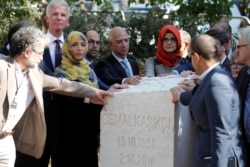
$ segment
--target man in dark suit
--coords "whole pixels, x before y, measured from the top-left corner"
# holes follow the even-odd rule
[[[97,31],[93,30],[88,30],[86,33],[86,37],[88,41],[88,51],[86,55],[85,54],[85,59],[86,59],[90,67],[94,70],[96,65],[97,58],[99,55],[101,44],[100,36]],[[96,144],[96,148],[92,148],[95,149],[96,149],[96,154],[98,154],[100,143],[100,113],[102,108],[97,106],[95,108],[93,104],[91,110],[87,110],[84,112],[88,112],[89,119],[87,120],[86,121],[88,125],[94,125],[88,128],[92,130],[90,131],[95,131],[97,138],[96,136],[97,141]],[[99,88],[103,90],[107,90],[111,87],[110,86],[106,84],[98,77],[97,77]]]
[[[218,59],[223,68],[224,68],[229,72],[231,73],[230,63],[230,59],[227,57],[226,52],[227,49],[229,45],[229,41],[227,36],[225,32],[219,29],[212,29],[205,32],[205,33],[215,38],[218,49],[219,56]]]
[[[217,22],[213,25],[212,25],[211,29],[218,29],[225,32],[228,38],[228,45],[226,49],[226,54],[229,60],[231,59],[233,52],[235,49],[232,45],[233,40],[232,29],[231,24],[230,26],[229,22],[225,21],[219,21]]]
[[[218,63],[218,49],[216,45],[216,40],[208,34],[202,34],[192,40],[190,50],[192,64],[196,72],[199,76],[196,87],[192,90],[184,92],[185,85],[172,88],[171,92],[173,96],[173,102],[178,102],[178,99],[183,105],[188,105],[193,119],[197,126],[197,132],[195,148],[195,167],[203,167],[207,165],[214,167],[234,166],[235,167],[246,166],[246,151],[243,142],[241,127],[240,99],[235,82],[228,72]]]
[[[238,54],[237,59],[238,63],[242,63],[246,65],[240,71],[237,78],[236,79],[236,83],[238,86],[240,96],[242,105],[241,106],[241,112],[243,116],[242,118],[244,123],[243,127],[244,131],[244,139],[245,139],[248,156],[248,162],[250,159],[250,68],[249,70],[250,64],[250,55],[249,57],[250,49],[250,35],[249,37],[250,31],[250,27],[246,27],[241,30],[240,31],[240,36],[239,43],[237,46],[237,50]],[[250,165],[249,163],[248,166]]]
[[[188,72],[191,74],[194,73],[194,70],[191,63],[190,55],[188,55],[188,50],[190,46],[191,41],[191,37],[190,33],[184,30],[178,30],[180,31],[181,39],[181,46],[180,51],[182,56],[179,61],[179,63],[180,65],[174,68],[172,72],[174,74],[181,74],[183,71]]]
[[[70,9],[68,3],[64,0],[51,0],[48,4],[46,8],[46,13],[45,18],[48,28],[47,32],[47,36],[50,38],[50,42],[47,48],[45,48],[43,58],[44,62],[40,62],[39,66],[43,71],[45,73],[50,75],[54,75],[55,68],[61,64],[61,54],[56,52],[56,48],[60,49],[66,37],[64,30],[69,23]],[[39,167],[48,167],[51,158],[52,167],[56,165],[56,157],[58,138],[58,130],[59,126],[58,122],[60,118],[60,114],[55,111],[52,107],[53,101],[53,93],[44,92],[43,96],[44,98],[45,116],[47,128],[47,135],[45,147],[44,152],[42,156],[39,161],[40,165]]]
[[[94,30],[88,30],[86,33],[86,37],[88,41],[88,51],[85,57],[90,67],[94,70],[96,65],[97,57],[99,56],[100,46],[101,46],[100,35]],[[110,86],[106,84],[98,77],[97,76],[98,82],[98,86],[99,84],[100,89],[107,90],[111,87]]]
[[[133,59],[129,57],[128,58],[129,44],[129,37],[127,32],[125,28],[119,27],[114,27],[114,28],[110,30],[109,37],[109,45],[112,51],[112,54],[103,60],[99,61],[95,67],[95,71],[97,75],[102,81],[110,86],[116,83],[122,84],[124,83],[131,84],[135,85],[138,84],[141,78],[139,75],[139,67],[137,62]]]

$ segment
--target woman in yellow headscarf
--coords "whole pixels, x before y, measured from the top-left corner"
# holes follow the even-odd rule
[[[87,62],[84,58],[88,50],[88,42],[85,36],[85,35],[80,32],[76,31],[72,31],[68,36],[66,40],[63,44],[62,49],[63,54],[62,57],[62,61],[60,66],[56,68],[55,73],[56,77],[62,77],[66,78],[70,80],[78,81],[92,86],[99,88],[98,85],[97,78],[94,71],[90,68]]]
[[[56,112],[59,113],[57,121],[59,117],[58,128],[58,138],[56,156],[56,165],[61,166],[83,166],[87,164],[92,167],[98,167],[97,146],[98,138],[97,140],[97,135],[99,132],[100,121],[99,116],[101,110],[103,106],[89,103],[85,103],[83,98],[79,98],[66,96],[62,95],[54,95],[54,104]],[[63,51],[61,66],[57,67],[54,74],[58,77],[62,77],[79,82],[81,82],[98,88],[97,78],[93,70],[89,66],[87,62],[84,58],[87,52],[88,48],[88,42],[84,34],[78,31],[74,31],[69,34],[63,44],[62,49],[62,53]]]

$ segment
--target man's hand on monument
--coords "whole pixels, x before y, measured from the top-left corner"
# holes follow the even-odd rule
[[[137,75],[135,76],[133,76],[125,79],[124,83],[131,84],[131,85],[135,85],[139,84],[141,79],[143,78]]]
[[[184,71],[183,70],[180,74],[181,77],[187,77],[191,75],[195,75],[195,72],[188,70]]]
[[[177,103],[179,101],[179,97],[180,93],[186,91],[180,86],[176,86],[178,87],[174,87],[170,89],[170,90],[172,94],[172,101],[173,103]]]
[[[183,88],[183,89],[187,91],[188,90],[192,90],[195,86],[196,85],[194,80],[192,79],[189,80],[187,79],[186,79],[181,82],[177,84]]]
[[[105,97],[109,96],[113,96],[113,93],[109,91],[106,91],[98,89],[96,91],[96,95],[93,97],[89,98],[89,101],[92,103],[97,104],[104,105],[106,104]]]

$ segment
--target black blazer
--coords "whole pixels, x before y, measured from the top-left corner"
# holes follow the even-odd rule
[[[125,71],[121,65],[113,55],[111,54],[106,58],[100,61],[96,64],[95,70],[96,74],[102,81],[110,86],[116,83],[120,83],[121,84],[123,79],[126,78],[127,78],[126,72]],[[133,59],[128,57],[129,58],[127,58],[132,68],[133,74],[134,75],[138,75],[139,73],[139,67],[137,62]]]
[[[39,68],[46,74],[49,75],[54,76],[54,73],[55,69],[52,62],[50,52],[48,47],[46,48],[45,48],[43,56],[43,62],[42,60],[39,64]],[[45,110],[45,114],[48,118],[48,113],[53,112],[49,110],[53,110],[53,107],[51,107],[53,103],[52,97],[53,93],[44,91],[43,93],[44,105]],[[64,38],[68,37],[67,36],[64,32]]]
[[[54,67],[52,62],[50,53],[49,48],[45,48],[43,58],[43,60],[48,68],[54,73],[55,68]]]
[[[6,55],[6,56],[9,55],[9,49],[7,49],[7,47],[8,43],[5,43],[4,47],[0,49],[0,53]]]
[[[46,49],[45,47],[43,58],[43,62],[44,60],[45,64],[51,71],[52,72],[54,73],[55,68],[54,68],[51,58],[50,52],[48,46]],[[63,35],[65,40],[67,37],[67,36],[65,33]],[[43,69],[42,69],[43,71],[45,70]]]
[[[245,105],[244,104],[246,99],[246,95],[248,87],[249,82],[250,80],[250,76],[247,72],[248,68],[249,68],[248,66],[244,66],[240,71],[236,79],[236,83],[238,88],[239,94],[241,101],[241,111],[242,127],[243,137],[246,143],[247,143],[246,134],[245,135],[244,120],[244,109]]]
[[[227,56],[222,64],[222,67],[227,71],[231,73],[230,60]]]
[[[244,113],[245,107],[245,105],[244,105],[246,98],[247,91],[249,84],[250,80],[250,76],[247,72],[247,71],[249,68],[249,66],[245,65],[247,66],[242,67],[242,68],[239,73],[236,79],[236,83],[238,87],[239,94],[241,102],[241,115],[242,129],[242,133],[243,139],[246,145],[247,151],[247,156],[249,159],[250,154],[250,149],[249,151],[250,144],[249,144],[247,139],[245,127],[244,123],[245,111]],[[250,164],[249,160],[248,158],[248,165]]]
[[[244,66],[240,71],[237,78],[236,79],[236,84],[237,84],[240,96],[242,102],[244,102],[246,98],[247,88],[248,90],[248,84],[250,80],[250,76],[247,72],[248,68],[249,68],[248,66]],[[243,105],[241,106],[242,108],[243,111],[243,107],[244,107]]]

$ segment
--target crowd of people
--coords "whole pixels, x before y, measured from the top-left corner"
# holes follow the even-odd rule
[[[250,154],[250,71],[250,27],[241,28],[239,43],[236,48],[231,47],[232,37],[230,24],[223,21],[216,22],[207,32],[193,37],[185,30],[181,30],[173,25],[165,25],[160,29],[155,54],[145,60],[144,73],[141,77],[137,61],[129,56],[129,35],[125,27],[115,26],[109,31],[108,44],[112,52],[101,60],[97,60],[101,47],[101,39],[97,31],[92,29],[85,32],[74,30],[67,35],[64,31],[69,22],[70,11],[66,0],[52,0],[48,3],[44,17],[46,24],[46,32],[38,28],[35,23],[28,20],[22,20],[16,23],[10,28],[7,41],[1,51],[0,58],[0,90],[1,94],[0,99],[2,106],[0,113],[0,167],[48,167],[51,160],[52,167],[77,166],[82,163],[87,164],[92,167],[98,167],[98,150],[100,146],[100,114],[102,107],[106,104],[105,97],[112,96],[114,92],[126,89],[131,85],[137,85],[143,77],[160,77],[168,75],[180,75],[182,78],[192,74],[192,79],[185,80],[171,89],[173,102],[189,106],[189,111],[197,127],[197,132],[194,156],[195,166],[200,167],[207,165],[214,167],[226,167],[230,165],[237,167],[249,166]],[[75,154],[77,149],[81,154]]]

